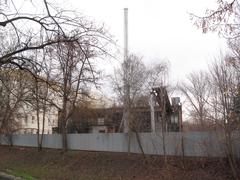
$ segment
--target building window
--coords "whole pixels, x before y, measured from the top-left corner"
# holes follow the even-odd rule
[[[21,118],[21,114],[18,113],[16,116],[19,120]]]
[[[98,118],[98,125],[104,125],[104,118]]]
[[[34,123],[35,117],[36,116],[32,116],[32,123]]]
[[[178,122],[178,115],[172,115],[171,118],[171,123],[173,124],[177,124]]]
[[[28,122],[28,116],[26,114],[24,118],[25,120],[26,125]]]

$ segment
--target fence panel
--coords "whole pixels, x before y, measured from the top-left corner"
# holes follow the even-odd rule
[[[198,156],[221,157],[225,156],[224,149],[224,141],[222,133],[208,132],[190,132],[186,133],[174,132],[169,132],[164,134],[165,138],[165,146],[167,155],[180,156],[183,154],[182,150],[184,149],[185,156]],[[118,152],[128,152],[128,134],[124,133],[95,133],[91,134],[68,134],[68,145],[69,149],[74,150],[101,151]],[[142,146],[145,154],[163,155],[163,138],[162,133],[139,133],[139,139]],[[37,147],[37,134],[13,134],[12,139],[13,145],[16,146]],[[62,146],[62,136],[59,134],[49,134],[43,136],[43,147],[48,148],[53,148],[60,149]],[[141,150],[135,134],[133,133],[130,138],[130,151],[134,153],[141,153]],[[240,157],[240,132],[235,132],[233,138],[233,144],[234,152],[237,157]],[[0,144],[5,145],[9,144],[7,136],[0,135]],[[182,149],[182,143],[183,141],[183,148]]]

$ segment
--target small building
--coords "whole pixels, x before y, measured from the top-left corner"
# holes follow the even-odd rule
[[[172,98],[172,102],[170,102],[166,89],[162,91],[165,91],[164,109],[162,106],[161,99],[156,93],[153,97],[152,106],[134,106],[131,110],[131,128],[139,132],[161,132],[162,130],[166,132],[176,132],[181,131],[182,121],[182,108],[179,97]],[[123,107],[115,107],[108,108],[90,108],[84,107],[75,111],[69,123],[68,128],[68,133],[113,133],[122,132],[122,125]],[[162,119],[163,114],[166,116],[164,122]]]
[[[36,87],[38,87],[38,94],[50,96],[52,91],[50,87],[47,91],[47,87],[46,84],[42,77],[39,77],[38,81],[27,71],[18,70],[5,68],[0,73],[1,78],[0,85],[0,97],[1,101],[0,106],[0,132],[4,134],[10,134],[14,133],[19,134],[35,134],[39,131],[41,133],[48,134],[52,134],[52,128],[57,126],[58,112],[57,108],[49,104],[45,104],[45,113],[43,113],[43,108],[39,108],[43,106],[43,103],[40,103],[40,100],[38,100],[38,116],[37,115],[37,98]],[[44,132],[43,129],[43,120],[44,122]],[[37,127],[39,123],[39,128]]]
[[[15,133],[20,134],[37,134],[38,130],[38,119],[36,110],[33,110],[32,107],[24,104],[22,106],[22,110],[19,112],[17,118],[16,116],[16,120],[19,124],[19,129],[15,131]],[[52,107],[48,106],[47,110],[44,116],[42,111],[39,112],[39,128],[40,134],[52,134],[53,132],[53,127],[57,127],[57,123],[58,117],[57,109],[54,107]],[[44,122],[44,131],[43,128],[43,120]]]

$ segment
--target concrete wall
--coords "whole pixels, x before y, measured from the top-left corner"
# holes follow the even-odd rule
[[[176,133],[173,132],[169,133],[165,133],[166,151],[168,155],[173,155],[182,156],[182,137],[183,135],[184,154],[187,156],[201,156],[220,157],[225,156],[224,140],[221,133],[198,132],[184,133]],[[117,152],[128,152],[128,135],[123,133],[97,133],[93,134],[68,134],[68,143],[69,149],[74,150],[104,151]],[[162,137],[161,133],[139,133],[141,143],[146,154],[163,155]],[[20,134],[18,135],[13,135],[13,145],[18,146],[37,147],[37,135],[27,134]],[[58,149],[62,147],[61,134],[50,134],[45,136],[44,134],[43,147],[50,148],[56,148]],[[234,137],[233,145],[236,157],[240,157],[240,134],[235,132]],[[130,139],[131,141],[131,152],[136,153],[141,153],[135,134],[133,134]],[[3,136],[0,136],[0,140],[1,144],[7,145],[8,143],[7,138]]]

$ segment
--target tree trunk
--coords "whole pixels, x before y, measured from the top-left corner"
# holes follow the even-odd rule
[[[38,147],[38,151],[39,151],[43,150],[41,149],[40,136],[40,124],[39,120],[40,122],[39,113],[38,113],[37,113],[37,135]],[[37,111],[38,112],[38,109]]]
[[[63,152],[66,152],[68,150],[67,137],[67,122],[66,117],[67,119],[67,113],[66,106],[64,103],[63,107],[65,108],[61,111],[60,120],[61,127],[62,141],[62,148]]]
[[[65,127],[63,127],[62,137],[63,151],[63,152],[67,152],[68,148],[67,137],[67,128]]]
[[[37,104],[37,135],[38,147],[38,151],[39,151],[43,150],[41,149],[40,136],[40,122],[39,111],[39,107]]]
[[[128,155],[130,155],[131,151],[131,132],[130,131],[126,134],[128,134]]]
[[[184,139],[183,132],[181,132],[181,143],[182,157],[183,169],[185,169],[185,154],[184,143]]]
[[[233,178],[236,180],[238,180],[237,167],[236,162],[234,158],[234,155],[232,145],[231,132],[228,132],[227,128],[225,127],[226,128],[225,131],[226,151],[227,158],[231,169]]]
[[[162,116],[161,124],[162,132],[163,147],[164,159],[165,163],[167,163],[166,151],[165,140],[165,131],[166,125],[165,127],[166,119],[166,114],[165,110],[166,112],[165,103],[165,96],[163,92],[161,93],[162,99],[162,114],[161,112]]]
[[[137,129],[135,132],[138,144],[142,154],[144,158],[146,158],[143,148],[141,142],[139,134],[137,131]]]
[[[42,149],[43,139],[45,127],[45,121],[46,117],[45,119],[46,113],[46,104],[45,102],[43,109],[43,120],[42,129],[40,141],[39,147],[41,151]]]

